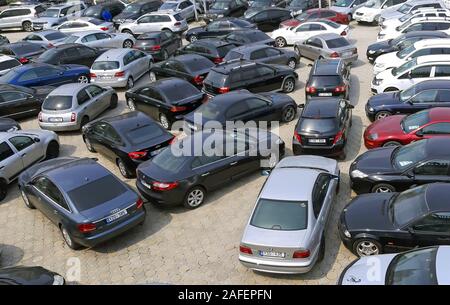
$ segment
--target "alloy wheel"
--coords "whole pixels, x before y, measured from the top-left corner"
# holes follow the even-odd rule
[[[194,189],[188,194],[187,198],[187,202],[190,207],[196,207],[202,204],[202,203],[204,199],[204,194],[202,190],[198,189]]]
[[[89,83],[89,79],[86,75],[82,75],[78,77],[78,83]]]
[[[358,256],[366,256],[375,255],[379,253],[379,249],[377,245],[370,241],[366,240],[359,242],[356,248]]]

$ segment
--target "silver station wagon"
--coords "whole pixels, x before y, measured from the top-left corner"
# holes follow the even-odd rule
[[[95,118],[107,109],[112,109],[117,106],[118,98],[116,92],[111,87],[107,88],[103,88],[92,84],[82,84],[74,83],[60,86],[54,90],[47,96],[42,105],[38,120],[41,128],[56,131],[78,130],[90,121]]]
[[[325,242],[324,231],[339,184],[339,169],[336,161],[322,156],[293,156],[282,159],[272,171],[258,197],[257,202],[243,235],[240,246],[239,260],[245,266],[254,270],[275,273],[305,273],[310,271],[317,261],[323,259],[325,251]]]

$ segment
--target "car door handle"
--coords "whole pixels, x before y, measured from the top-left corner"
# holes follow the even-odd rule
[[[23,157],[24,157],[28,154],[24,153],[20,156]]]
[[[233,166],[231,165],[235,165],[239,162],[236,161],[229,164],[229,165]]]
[[[207,172],[201,175],[202,177],[207,176],[211,173]]]

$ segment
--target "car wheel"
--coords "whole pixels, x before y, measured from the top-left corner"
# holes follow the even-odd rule
[[[296,111],[294,107],[292,106],[288,106],[283,110],[282,115],[282,122],[286,122],[284,123],[290,122],[294,119],[296,115]]]
[[[318,255],[318,260],[319,262],[323,260],[325,256],[325,236],[322,236]]]
[[[86,116],[84,116],[81,121],[80,128],[82,129],[88,122],[89,124],[89,118]]]
[[[358,256],[360,257],[374,255],[380,254],[382,251],[380,243],[373,239],[367,238],[361,238],[356,240],[353,244],[353,253]]]
[[[287,63],[287,64],[290,68],[295,69],[297,65],[297,63],[295,59],[294,58],[290,58]]]
[[[396,141],[389,141],[387,142],[382,145],[383,147],[396,146],[401,146],[401,143],[400,143]]]
[[[191,43],[197,41],[198,39],[199,38],[195,35],[191,35],[189,39],[189,40]]]
[[[278,37],[275,39],[275,43],[276,47],[282,48],[286,46],[287,44],[286,40],[282,37]]]
[[[156,79],[156,74],[154,72],[150,72],[149,75],[149,80],[151,83],[156,82],[157,78]]]
[[[381,111],[377,113],[376,112],[375,119],[376,120],[380,120],[392,115],[390,112],[386,111]]]
[[[134,81],[132,77],[129,77],[126,84],[126,89],[130,89],[134,87]]]
[[[395,192],[395,188],[392,185],[388,184],[381,183],[376,185],[372,188],[372,193],[384,193]]]
[[[286,78],[283,84],[283,89],[281,90],[285,93],[290,93],[294,91],[295,87],[295,81],[292,77],[288,77],[287,80]]]
[[[123,43],[123,48],[132,48],[134,44],[132,40],[128,39],[126,39]]]
[[[29,21],[25,21],[24,23],[23,21],[22,27],[24,31],[28,32],[32,32],[33,30],[32,23]]]
[[[48,144],[46,152],[46,160],[57,158],[59,155],[59,146],[58,142],[54,141],[52,141]]]
[[[300,58],[302,56],[300,51],[298,47],[296,46],[295,45],[294,50],[297,54]]]
[[[162,56],[163,60],[167,60],[169,58],[169,54],[168,54],[167,50],[163,50]]]
[[[35,207],[29,200],[26,194],[23,189],[20,188],[21,195],[25,204],[27,208],[31,209],[35,209]]]
[[[88,76],[86,75],[80,75],[77,80],[79,84],[80,83],[89,83],[90,81]]]
[[[135,102],[131,99],[128,99],[127,102],[128,107],[130,110],[131,111],[135,111],[137,110]]]
[[[83,140],[85,144],[88,151],[94,153],[96,153],[96,151],[93,147],[91,142],[89,138],[85,137],[83,137]]]
[[[384,92],[388,92],[399,91],[399,89],[395,87],[389,87],[385,89]]]
[[[0,180],[0,201],[1,201],[6,198],[7,193],[8,185],[5,180]]]
[[[206,194],[205,190],[201,187],[197,186],[189,190],[185,197],[184,204],[184,206],[190,209],[194,209],[198,207],[203,204],[204,200],[205,200]]]
[[[112,109],[115,109],[117,107],[118,103],[118,96],[115,94],[114,93],[111,97],[110,103],[110,107],[108,108]]]
[[[166,115],[161,113],[159,116],[159,120],[161,124],[165,129],[169,130],[170,128],[170,123]]]
[[[121,31],[123,32],[121,33],[124,33],[129,34],[134,36],[134,35],[131,30],[125,29]]]
[[[128,179],[133,177],[134,176],[133,174],[128,168],[125,163],[122,159],[118,159],[117,161],[117,165],[122,176]]]
[[[77,250],[81,248],[81,245],[77,244],[73,239],[69,232],[68,231],[64,226],[60,226],[61,233],[64,240],[69,247],[70,248],[74,250]]]

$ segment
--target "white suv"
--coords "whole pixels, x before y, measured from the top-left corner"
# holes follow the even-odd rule
[[[188,25],[185,19],[179,14],[163,13],[154,12],[149,14],[144,15],[134,21],[124,23],[119,26],[119,32],[132,34],[133,35],[139,35],[148,32],[154,31],[169,30],[175,33],[180,33],[185,31],[188,29]]]
[[[384,92],[403,90],[424,80],[437,79],[450,80],[450,55],[429,55],[427,56],[422,56],[411,60],[405,63],[401,67],[388,69],[376,75],[371,84],[371,89],[372,93],[376,94]]]
[[[450,18],[443,17],[424,17],[420,18],[416,18],[399,26],[395,28],[391,28],[388,30],[383,30],[378,34],[377,41],[384,41],[390,39],[394,39],[398,37],[403,34],[416,31],[442,31],[448,34],[450,33]]]
[[[25,5],[18,7],[11,7],[4,10],[0,14],[0,29],[21,28],[25,31],[29,32],[33,31],[32,23],[32,19],[36,17],[41,13],[45,11],[45,8],[41,5]]]
[[[364,6],[356,10],[353,17],[357,22],[364,22],[375,23],[379,20],[381,13],[387,9],[395,9],[401,6],[407,0],[369,0]]]
[[[440,18],[450,17],[450,10],[444,8],[434,9],[426,8],[422,8],[424,9],[419,9],[406,14],[399,18],[395,18],[383,21],[380,25],[381,30],[395,29],[397,27],[407,22],[413,22],[416,18],[431,17],[442,17]]]

